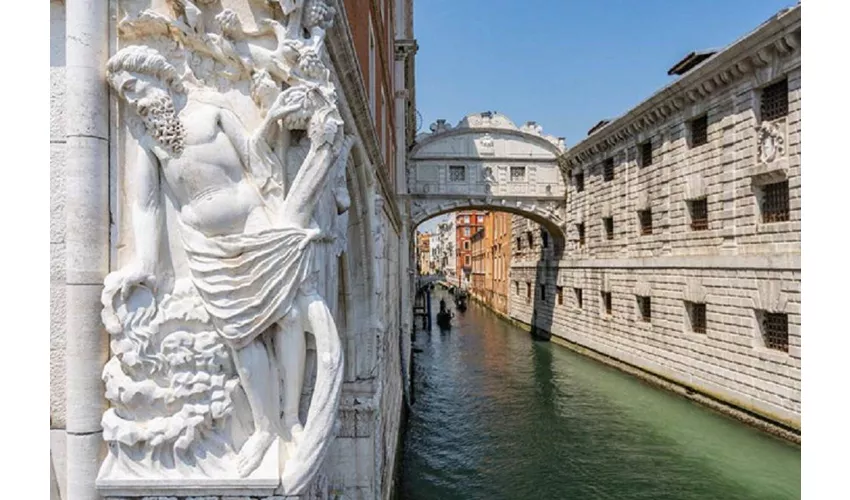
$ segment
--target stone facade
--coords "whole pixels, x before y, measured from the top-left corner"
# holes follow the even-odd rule
[[[706,60],[624,115],[601,126],[561,157],[561,164],[570,180],[567,193],[567,243],[561,259],[545,248],[535,224],[514,219],[514,259],[511,270],[510,316],[546,334],[564,339],[675,382],[797,432],[800,428],[800,165],[800,6],[782,11],[743,38]]]
[[[420,275],[425,275],[433,273],[432,259],[431,238],[431,233],[417,233],[417,253],[418,271]]]
[[[327,58],[339,95],[341,113],[348,129],[356,138],[346,182],[352,198],[348,228],[349,245],[341,261],[339,304],[346,312],[337,318],[345,359],[341,401],[336,421],[337,434],[310,494],[320,497],[389,498],[394,485],[410,347],[403,334],[403,304],[398,301],[408,283],[408,261],[399,257],[408,244],[396,195],[405,185],[397,151],[406,151],[416,128],[408,109],[413,107],[412,55],[414,51],[411,0],[377,0],[368,3],[334,0],[329,2],[339,14],[326,38]],[[99,498],[94,482],[105,450],[99,422],[106,405],[100,371],[109,353],[100,315],[100,296],[104,274],[120,265],[121,234],[126,216],[119,207],[123,194],[119,192],[125,133],[102,76],[106,59],[125,43],[115,38],[119,7],[144,7],[144,2],[51,1],[51,369],[51,487],[55,499]],[[250,18],[252,11],[237,1],[209,7],[209,2],[197,2],[202,9],[233,7]],[[66,238],[66,220],[86,230]],[[78,117],[73,124],[66,124],[65,115]],[[151,4],[164,13],[164,1]],[[365,57],[360,55],[364,39],[367,48]],[[269,494],[245,494],[262,498]]]

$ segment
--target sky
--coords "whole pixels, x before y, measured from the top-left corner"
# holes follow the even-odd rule
[[[454,126],[467,114],[485,111],[500,111],[519,125],[536,120],[545,133],[564,138],[568,148],[579,142],[598,121],[621,115],[676,79],[666,71],[691,51],[724,47],[749,33],[780,10],[798,3],[794,0],[414,0],[414,31],[419,47],[416,57],[416,105],[421,117],[419,132],[428,132],[430,124],[442,117]],[[423,223],[419,230],[429,231],[438,218]]]

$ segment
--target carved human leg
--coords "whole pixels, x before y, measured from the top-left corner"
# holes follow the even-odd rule
[[[343,355],[339,336],[333,317],[324,300],[309,284],[299,294],[297,301],[297,308],[307,316],[307,328],[315,337],[318,364],[314,392],[305,427],[303,438],[296,451],[296,455],[286,462],[282,477],[283,490],[287,494],[298,494],[302,492],[321,464],[320,460],[331,440],[321,438],[331,433],[335,422],[343,376]]]
[[[297,445],[303,430],[299,417],[300,398],[303,385],[306,355],[306,342],[302,314],[294,306],[279,324],[279,328],[275,336],[276,355],[279,369],[283,378],[283,422],[282,420],[284,435],[288,433],[290,440]]]
[[[274,440],[277,427],[275,423],[278,418],[278,407],[271,402],[280,400],[276,395],[270,396],[273,387],[272,376],[277,377],[276,373],[272,373],[268,351],[262,340],[258,338],[243,348],[234,351],[234,358],[240,381],[245,392],[251,409],[255,430],[240,450],[237,462],[237,471],[242,477],[246,477],[259,466],[267,449]]]

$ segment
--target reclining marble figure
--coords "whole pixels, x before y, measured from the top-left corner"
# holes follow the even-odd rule
[[[316,204],[334,177],[339,158],[346,157],[352,141],[345,137],[333,87],[326,81],[297,80],[279,95],[266,114],[264,123],[251,135],[234,112],[199,90],[185,84],[167,59],[152,48],[138,45],[123,48],[110,59],[107,70],[109,84],[144,123],[144,132],[137,135],[137,160],[126,185],[132,190],[131,202],[134,254],[129,262],[106,278],[106,289],[125,298],[137,285],[155,290],[162,224],[161,192],[171,200],[178,214],[180,238],[187,257],[192,282],[216,331],[229,347],[251,411],[254,429],[239,451],[235,469],[243,478],[255,470],[278,435],[295,446],[280,475],[285,493],[299,494],[314,474],[327,447],[339,399],[342,377],[342,352],[334,320],[316,285],[314,244],[328,238],[315,219]],[[310,149],[285,194],[271,172],[278,168],[266,137],[280,120],[285,130],[306,130]],[[304,374],[304,331],[314,334],[318,359],[316,383],[305,428],[298,418],[298,399]],[[279,392],[281,375],[285,381],[282,423]]]

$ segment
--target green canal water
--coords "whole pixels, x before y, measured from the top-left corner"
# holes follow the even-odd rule
[[[401,499],[568,499],[775,500],[800,498],[801,449],[552,343],[537,341],[474,302],[465,313],[456,312],[452,330],[441,332],[435,321],[431,332],[418,330],[414,344],[413,405],[406,432],[400,492]],[[432,297],[435,308],[444,292],[436,291]]]

